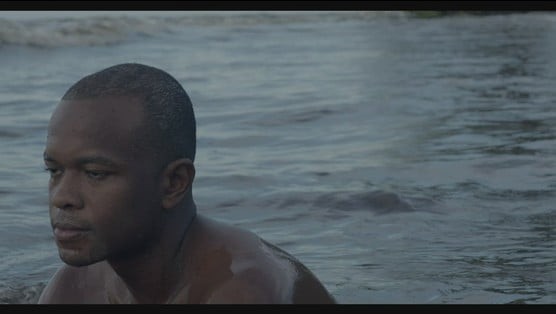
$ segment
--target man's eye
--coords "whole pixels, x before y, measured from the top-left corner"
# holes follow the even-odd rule
[[[86,171],[87,176],[92,179],[99,180],[104,179],[108,174],[107,172],[99,171],[87,170],[89,171]]]
[[[61,172],[60,171],[60,170],[56,168],[48,167],[47,168],[46,166],[45,171],[49,173],[51,177],[53,177]]]

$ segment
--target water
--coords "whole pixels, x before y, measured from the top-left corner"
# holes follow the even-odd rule
[[[43,170],[42,158],[47,122],[56,103],[69,86],[84,75],[121,62],[141,62],[167,70],[183,84],[193,100],[198,122],[197,174],[193,192],[202,214],[250,229],[292,253],[313,270],[340,303],[556,303],[556,59],[556,14],[547,12],[421,19],[397,12],[0,12],[0,275],[0,303],[34,303],[50,276],[61,264],[50,231],[47,209],[47,175]]]

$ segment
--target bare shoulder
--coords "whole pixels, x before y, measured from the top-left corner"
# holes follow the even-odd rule
[[[323,284],[310,269],[306,267],[303,263],[289,253],[270,243],[263,241],[267,247],[275,252],[275,254],[288,261],[295,272],[295,280],[291,289],[291,303],[298,304],[335,304],[336,301]]]
[[[38,302],[39,304],[92,303],[103,303],[103,289],[104,285],[101,279],[101,265],[95,265],[80,267],[75,267],[64,264],[57,270],[41,293]]]
[[[334,303],[333,299],[320,282],[304,265],[289,253],[265,241],[255,234],[247,230],[205,219],[206,225],[206,237],[203,241],[204,253],[199,256],[198,260],[204,267],[197,269],[204,269],[207,275],[203,276],[203,270],[197,274],[205,279],[204,285],[207,289],[203,292],[204,298],[196,298],[201,303],[247,303],[251,304],[260,303],[272,304],[287,303]],[[215,284],[206,285],[211,282]],[[213,276],[219,274],[217,278]]]

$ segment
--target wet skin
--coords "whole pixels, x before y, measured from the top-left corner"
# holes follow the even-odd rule
[[[54,236],[60,257],[65,263],[52,278],[39,299],[39,303],[334,303],[333,299],[316,277],[294,257],[261,239],[251,232],[218,222],[197,214],[192,195],[192,185],[195,173],[193,162],[185,158],[163,163],[156,162],[156,152],[150,151],[142,140],[144,116],[140,98],[123,97],[62,101],[51,117],[44,157],[46,167],[51,175],[49,183],[49,207]]]

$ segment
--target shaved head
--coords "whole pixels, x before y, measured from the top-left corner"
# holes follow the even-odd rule
[[[113,66],[87,76],[83,78],[70,87],[61,99],[65,100],[93,99],[117,96],[137,97],[144,107],[145,117],[143,132],[138,135],[140,146],[154,152],[160,162],[165,163],[180,158],[187,158],[194,162],[196,147],[196,124],[192,104],[188,95],[179,82],[167,72],[153,67],[135,63],[126,63]]]

